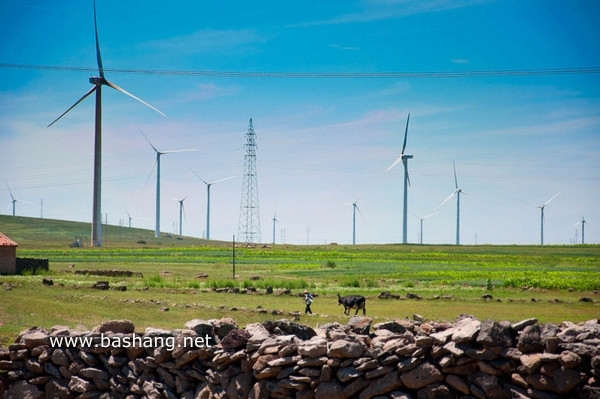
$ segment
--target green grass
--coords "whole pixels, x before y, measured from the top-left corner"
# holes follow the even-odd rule
[[[145,327],[180,328],[190,319],[232,317],[241,325],[277,318],[290,317],[290,313],[303,311],[303,303],[298,294],[306,288],[317,295],[312,310],[320,316],[301,317],[301,322],[314,325],[332,321],[346,322],[348,318],[337,305],[337,294],[361,294],[367,297],[367,314],[376,321],[408,317],[418,313],[432,320],[453,320],[461,313],[472,314],[481,319],[512,320],[535,317],[543,322],[580,321],[596,318],[600,311],[600,245],[554,246],[431,246],[427,245],[289,246],[237,248],[235,275],[233,277],[231,244],[184,237],[154,239],[152,231],[132,229],[126,233],[112,226],[102,248],[69,248],[74,237],[89,231],[89,224],[30,218],[0,216],[0,230],[20,244],[17,251],[19,257],[49,258],[50,271],[44,275],[0,276],[0,343],[10,343],[20,331],[35,325],[47,328],[57,324],[73,327],[81,323],[89,328],[107,319],[130,318],[142,332]],[[104,277],[93,275],[95,270],[114,270],[138,271],[143,277]],[[125,286],[127,291],[98,291],[90,288],[96,281],[107,280],[111,286]],[[293,295],[263,295],[267,287],[291,290]],[[402,300],[381,300],[376,297],[382,290],[401,296]],[[229,294],[217,292],[224,288],[257,291],[251,294]],[[54,279],[54,286],[45,286],[40,282],[44,276]],[[423,300],[405,300],[407,293],[418,294]],[[579,302],[583,296],[593,298],[593,303]],[[483,301],[483,294],[493,295],[493,301]],[[74,271],[88,271],[78,275]]]

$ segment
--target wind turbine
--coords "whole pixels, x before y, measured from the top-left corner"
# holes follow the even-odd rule
[[[182,217],[184,214],[184,204],[185,198],[186,200],[189,195],[189,194],[182,199],[174,199],[179,202],[179,235],[182,236]]]
[[[276,210],[275,212],[272,220],[273,222],[273,240],[272,242],[274,246],[275,244],[275,230],[276,224],[278,221],[276,217]]]
[[[96,3],[94,0],[94,20],[95,38],[96,56],[99,73],[99,76],[89,77],[89,82],[94,86],[61,115],[47,126],[50,127],[94,92],[96,93],[95,114],[94,164],[93,193],[93,215],[92,224],[91,245],[100,247],[102,243],[102,239],[101,186],[102,130],[102,86],[105,85],[114,89],[138,101],[162,115],[165,116],[162,112],[139,98],[112,83],[105,78],[100,52],[98,35],[96,9]]]
[[[460,245],[460,194],[467,194],[459,188],[457,181],[457,177],[455,163],[453,159],[453,165],[455,184],[455,190],[443,201],[436,208],[436,209],[440,207],[449,200],[455,195],[457,196],[457,206],[456,227],[456,245]]]
[[[413,215],[419,219],[420,223],[419,244],[423,244],[423,220],[427,219],[438,214],[436,212],[423,217],[420,217],[413,213]]]
[[[584,235],[584,229],[586,222],[583,216],[582,217],[581,221],[580,221],[573,225],[576,226],[579,224],[581,224],[581,235],[582,239],[581,244],[585,244]]]
[[[160,159],[161,155],[165,154],[181,152],[197,151],[194,149],[170,150],[166,151],[159,151],[150,141],[146,136],[140,128],[141,133],[152,148],[156,154],[156,158],[155,163],[157,172],[156,193],[156,214],[155,237],[158,238],[160,237]]]
[[[144,220],[144,218],[132,217],[128,211],[126,209],[126,212],[128,216],[128,225],[130,229],[132,227],[131,222],[131,221],[135,219],[136,220]]]
[[[352,205],[353,209],[353,225],[352,240],[352,244],[355,245],[356,243],[356,211],[357,213],[357,210],[362,217],[360,210],[357,205],[358,198],[352,203],[347,203],[343,205]]]
[[[207,205],[206,228],[206,239],[210,239],[210,189],[212,185],[221,182],[231,179],[236,177],[237,176],[232,176],[214,181],[210,182],[205,181],[203,178],[190,168],[191,171],[206,185],[207,189]]]
[[[559,192],[556,194],[547,201],[544,203],[540,205],[532,203],[526,202],[540,209],[541,215],[540,213],[541,225],[541,230],[540,228],[541,236],[540,241],[541,245],[544,245],[544,208],[555,198],[563,192]]]
[[[12,216],[15,216],[16,202],[21,202],[30,204],[29,202],[23,201],[15,198],[11,191],[7,180],[5,179],[8,190],[11,197],[11,201],[8,206],[9,207],[11,207],[12,204]]]
[[[409,112],[407,119],[404,140],[401,154],[398,157],[388,168],[386,171],[390,170],[401,161],[402,161],[404,168],[404,191],[403,226],[403,244],[407,244],[407,188],[410,184],[409,176],[408,171],[408,159],[412,159],[413,155],[404,154],[407,142],[407,137],[410,114]]]

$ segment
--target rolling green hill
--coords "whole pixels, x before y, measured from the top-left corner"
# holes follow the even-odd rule
[[[84,247],[90,246],[91,223],[77,222],[51,219],[0,215],[0,231],[19,244],[19,248],[26,249],[55,248],[66,248],[73,245],[78,238]],[[131,248],[143,246],[160,247],[182,247],[198,245],[206,245],[209,241],[185,236],[181,237],[163,233],[161,238],[155,238],[153,230],[130,228],[125,226],[103,225],[103,247],[116,248]],[[226,244],[213,241],[209,242],[213,245]]]

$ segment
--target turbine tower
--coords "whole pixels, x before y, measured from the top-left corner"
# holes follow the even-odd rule
[[[272,220],[273,224],[272,229],[273,229],[272,234],[272,245],[276,245],[275,244],[276,233],[275,232],[276,224],[278,221],[276,217],[276,210],[275,212]]]
[[[210,192],[211,186],[217,183],[225,181],[236,177],[237,176],[232,176],[218,180],[210,182],[205,181],[203,178],[190,168],[191,171],[206,185],[207,189],[207,205],[206,228],[206,240],[210,239]]]
[[[156,158],[155,163],[157,172],[156,189],[156,208],[155,237],[158,238],[160,237],[160,159],[161,155],[172,153],[196,151],[197,150],[191,149],[160,151],[155,147],[140,129],[141,133],[156,153]]]
[[[436,209],[443,205],[443,204],[449,200],[455,195],[457,196],[457,203],[456,226],[456,245],[460,245],[460,194],[467,194],[458,187],[456,169],[454,159],[453,161],[453,165],[455,185],[455,189],[452,194],[436,207]]]
[[[543,247],[544,243],[544,210],[547,205],[562,192],[559,192],[556,194],[547,201],[544,203],[540,205],[532,203],[528,203],[540,209],[540,218],[541,222],[540,233],[540,243]]]
[[[183,220],[182,218],[185,212],[184,211],[184,204],[185,198],[186,200],[189,195],[189,194],[182,199],[174,199],[179,202],[179,235],[182,236],[182,224]]]
[[[260,243],[260,226],[256,163],[256,135],[253,126],[252,118],[250,119],[248,130],[246,134],[244,173],[243,178],[238,230],[238,236],[240,240],[249,243]]]
[[[347,203],[344,205],[352,205],[353,209],[353,216],[352,221],[353,225],[352,234],[352,244],[355,245],[356,243],[356,211],[357,213],[357,210],[362,217],[360,210],[357,205],[358,198],[352,203]]]
[[[96,4],[94,0],[94,20],[95,38],[96,56],[99,73],[99,76],[89,77],[89,82],[94,86],[61,115],[47,126],[50,127],[94,92],[96,92],[95,113],[94,165],[93,192],[93,207],[92,211],[93,215],[92,223],[91,246],[101,247],[102,243],[101,183],[102,131],[102,86],[105,85],[114,89],[138,101],[162,115],[165,116],[162,112],[152,106],[139,98],[110,82],[105,77],[100,52],[98,35],[96,11]]]
[[[407,200],[407,186],[410,186],[410,181],[408,171],[408,160],[413,158],[413,155],[404,154],[407,142],[408,124],[409,126],[410,112],[407,118],[404,140],[401,154],[398,157],[387,170],[388,171],[392,169],[395,165],[402,161],[404,168],[404,184],[403,205],[404,203],[403,212],[403,239],[402,243],[405,244],[407,243],[407,211],[408,207]]]
[[[577,222],[574,226],[576,226],[579,224],[581,224],[581,244],[585,244],[584,233],[585,224],[587,223],[584,218],[583,215],[581,221]]]

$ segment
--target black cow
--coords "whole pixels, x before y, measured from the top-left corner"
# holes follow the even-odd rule
[[[365,308],[366,301],[365,297],[358,295],[350,295],[342,297],[338,294],[338,304],[344,306],[344,313],[348,316],[351,309],[356,309],[355,316],[358,312],[358,310],[363,309],[363,315],[367,314],[366,313],[366,306]]]

